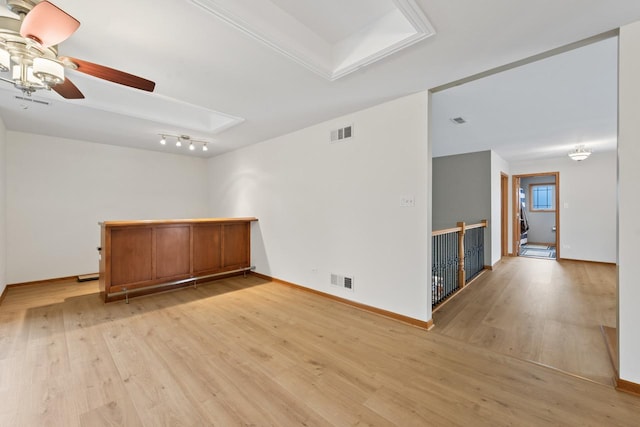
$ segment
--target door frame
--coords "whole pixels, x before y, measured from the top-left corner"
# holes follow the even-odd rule
[[[520,186],[520,182],[521,178],[525,178],[541,176],[554,176],[556,189],[555,194],[555,204],[556,208],[555,213],[555,221],[556,233],[555,237],[556,253],[556,260],[560,260],[560,189],[560,173],[557,171],[553,172],[546,172],[512,175],[512,202],[513,214],[512,218],[513,230],[513,256],[519,256],[520,242],[520,231],[519,222],[520,222],[518,190]]]
[[[502,172],[500,173],[501,181],[501,257],[508,256],[509,236],[508,230],[509,220],[509,212],[508,214],[509,206],[508,200],[509,194],[508,188],[509,186],[509,177],[506,173]]]

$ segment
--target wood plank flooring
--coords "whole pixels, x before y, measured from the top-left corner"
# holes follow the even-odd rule
[[[635,425],[640,413],[640,399],[597,384],[417,328],[282,285],[254,277],[227,279],[192,288],[105,305],[99,299],[95,282],[41,285],[10,289],[0,309],[0,426],[314,426],[428,426]]]
[[[614,372],[601,331],[601,325],[616,327],[616,268],[612,265],[563,260],[559,261],[518,257],[506,258],[497,270],[485,274],[434,314],[435,332],[500,353],[546,365],[605,384],[613,384]]]

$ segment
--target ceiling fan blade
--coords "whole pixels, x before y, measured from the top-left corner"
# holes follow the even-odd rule
[[[51,88],[64,98],[69,99],[84,99],[84,95],[80,91],[68,78],[65,78],[65,81],[61,84],[56,85]]]
[[[22,37],[33,39],[45,47],[53,46],[63,41],[73,34],[80,26],[80,22],[76,19],[48,1],[42,1],[34,6],[32,10],[26,15],[21,25],[20,33]]]
[[[73,58],[68,57],[61,59],[70,61],[77,66],[77,71],[99,78],[123,85],[150,92],[153,92],[155,86],[155,82],[128,73],[93,63]]]

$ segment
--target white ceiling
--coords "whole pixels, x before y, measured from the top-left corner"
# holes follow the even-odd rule
[[[86,96],[84,100],[66,101],[55,94],[35,95],[52,101],[48,107],[34,104],[25,110],[13,96],[20,93],[9,85],[0,86],[0,113],[8,129],[101,143],[190,155],[211,156],[258,142],[411,93],[431,88],[592,36],[640,19],[640,2],[633,0],[606,2],[599,0],[541,0],[534,2],[499,0],[420,0],[416,1],[435,29],[435,35],[335,81],[328,81],[187,0],[115,0],[103,1],[55,0],[55,4],[78,19],[82,25],[76,33],[60,45],[60,54],[79,58],[126,71],[156,81],[156,91],[151,95],[69,71],[68,75]],[[171,144],[163,147],[158,143],[160,133],[187,134],[196,139],[211,141],[209,153],[181,151]],[[216,112],[232,118],[244,119],[241,123],[217,133],[208,118],[214,117]],[[336,23],[334,27],[326,27],[323,37],[341,37],[342,24]],[[289,9],[301,22],[310,18],[299,9]],[[298,3],[274,0],[279,7],[287,9]],[[338,2],[333,0],[326,10],[330,16]],[[324,2],[314,2],[313,7],[319,7]]]
[[[431,107],[433,140],[432,155],[436,157],[492,149],[505,159],[511,161],[529,160],[565,156],[578,145],[583,145],[594,152],[615,150],[617,140],[617,36],[608,39],[433,94]],[[467,123],[455,124],[451,118],[463,117]]]
[[[255,1],[249,0],[190,0],[215,18],[224,21],[257,41],[329,80],[336,80],[397,52],[434,34],[433,28],[415,0],[386,0],[387,5],[379,4],[373,8],[367,7],[367,0],[350,0],[347,7],[333,0],[318,4],[311,0],[301,0],[297,3],[278,6],[270,0]],[[330,17],[340,13],[358,12],[351,27]],[[324,13],[317,13],[317,18],[311,25],[312,17],[308,14],[321,9]],[[291,7],[287,11],[280,7]],[[310,9],[302,14],[305,8]]]
[[[371,24],[395,8],[392,0],[324,0],[320,1],[314,0],[270,0],[274,4],[294,17],[327,42],[333,44]]]

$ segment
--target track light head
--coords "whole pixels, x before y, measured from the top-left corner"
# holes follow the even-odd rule
[[[183,143],[188,143],[189,151],[195,151],[197,147],[197,144],[202,144],[202,151],[208,151],[207,141],[193,139],[188,135],[178,135],[166,134],[157,134],[161,137],[160,142],[161,145],[167,145],[167,138],[176,138],[176,147],[182,147]]]

